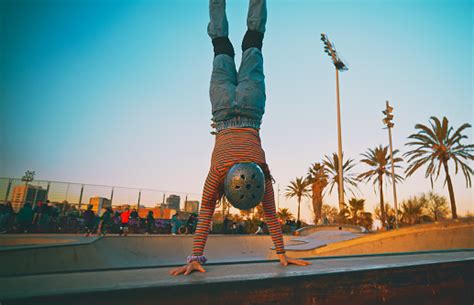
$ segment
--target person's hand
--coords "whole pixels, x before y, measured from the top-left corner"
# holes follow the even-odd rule
[[[286,254],[282,253],[284,254],[278,254],[278,255],[280,262],[281,265],[286,266],[290,264],[292,264],[300,266],[304,266],[312,264],[311,262],[305,260],[290,258],[286,256]]]
[[[205,270],[200,263],[196,261],[192,261],[186,265],[170,270],[169,274],[172,275],[179,275],[184,273],[184,275],[188,275],[194,271],[198,271],[203,273],[207,272]]]

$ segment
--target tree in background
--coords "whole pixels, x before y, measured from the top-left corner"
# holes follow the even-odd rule
[[[388,146],[383,147],[380,145],[374,149],[368,149],[368,151],[361,156],[366,157],[360,161],[366,164],[371,168],[369,170],[358,175],[357,179],[361,181],[365,180],[367,182],[373,181],[374,188],[378,185],[380,200],[380,219],[382,223],[382,226],[386,226],[387,220],[384,204],[383,187],[383,180],[384,176],[388,177],[391,181],[391,168],[390,155],[388,152]],[[393,160],[395,168],[401,168],[397,164],[404,160],[399,157],[395,157],[399,150],[395,150],[393,153]],[[395,178],[396,182],[402,181],[404,179],[399,175],[395,173]]]
[[[292,213],[290,212],[288,208],[280,208],[277,213],[279,218],[284,225],[286,222],[286,221],[294,219],[294,217]]]
[[[325,188],[328,184],[328,178],[324,164],[317,163],[313,163],[311,167],[308,170],[307,176],[306,178],[307,184],[311,185],[311,189],[312,193],[311,197],[312,199],[312,204],[314,215],[314,221],[316,225],[321,219],[321,210],[323,202],[323,192]]]
[[[385,228],[395,228],[395,223],[396,215],[395,210],[392,206],[387,203],[385,203],[384,208],[385,206],[386,224]],[[375,207],[373,215],[374,215],[374,218],[380,220],[382,223],[382,217],[381,213],[380,208],[378,205],[377,207]],[[400,221],[401,213],[399,209],[399,223]]]
[[[402,214],[401,218],[402,222],[411,225],[420,223],[422,218],[425,214],[426,201],[419,197],[415,196],[403,201],[401,204],[401,214]]]
[[[432,216],[435,222],[436,221],[446,218],[449,208],[448,210],[448,205],[446,197],[436,194],[432,191],[429,192],[429,193],[425,195],[424,193],[422,196],[424,201],[425,199],[426,203],[426,208]]]
[[[240,210],[239,212],[241,216],[245,219],[250,219],[253,212],[253,209],[248,209],[250,210]]]
[[[230,203],[227,199],[225,195],[218,200],[216,206],[216,210],[219,210],[217,209],[222,208],[222,213],[223,217],[228,216],[230,213],[231,204]]]
[[[300,210],[301,200],[306,197],[310,197],[309,191],[309,187],[307,181],[302,177],[298,177],[293,181],[291,181],[289,185],[287,187],[285,195],[286,198],[296,198],[298,203],[298,205],[297,220],[300,221]]]
[[[347,220],[343,222],[348,224],[362,226],[368,230],[372,230],[373,221],[371,212],[365,212],[365,199],[360,199],[352,198],[341,212],[339,215]]]
[[[322,215],[323,223],[327,224],[328,223],[334,223],[337,221],[338,217],[338,209],[329,205],[325,204],[323,204],[322,207]]]
[[[329,189],[328,191],[331,195],[335,185],[337,190],[339,183],[339,159],[337,153],[333,153],[331,157],[327,155],[324,156],[323,164],[325,167],[328,175],[329,185]],[[343,189],[346,196],[347,190],[353,195],[351,196],[356,196],[356,191],[358,191],[357,181],[358,181],[354,174],[351,173],[351,170],[355,167],[354,159],[349,159],[344,162],[344,154],[342,154],[343,164],[342,168],[343,176]]]
[[[255,218],[259,220],[263,220],[264,218],[264,213],[263,206],[262,204],[258,204],[253,210],[253,218]]]
[[[442,123],[437,117],[433,116],[430,119],[430,127],[422,124],[416,124],[415,127],[419,131],[409,136],[413,141],[404,145],[416,147],[403,155],[409,157],[408,161],[409,165],[405,172],[407,177],[411,176],[415,172],[424,165],[427,165],[425,173],[425,177],[430,179],[433,186],[433,178],[438,179],[442,167],[444,170],[445,176],[444,185],[448,185],[452,216],[453,219],[457,218],[456,204],[454,191],[448,165],[449,160],[454,161],[456,175],[460,168],[464,175],[466,183],[466,187],[471,187],[471,177],[473,171],[466,162],[474,160],[472,153],[474,150],[474,144],[465,145],[461,143],[461,139],[467,139],[467,136],[462,134],[464,130],[471,127],[469,123],[462,124],[455,132],[453,127],[448,125],[448,119],[444,116]]]

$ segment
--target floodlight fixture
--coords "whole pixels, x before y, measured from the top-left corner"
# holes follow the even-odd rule
[[[324,52],[328,54],[331,58],[337,70],[342,72],[343,71],[347,71],[348,67],[338,55],[335,47],[333,43],[332,44],[325,33],[321,33],[321,40],[323,41],[324,45]]]

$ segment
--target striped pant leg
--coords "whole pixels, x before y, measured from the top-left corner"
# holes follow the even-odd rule
[[[265,192],[262,204],[264,212],[265,220],[273,242],[276,250],[277,254],[285,253],[283,240],[281,226],[277,218],[275,203],[274,192],[272,183],[271,179],[266,179],[265,184]]]
[[[212,218],[215,208],[218,197],[219,185],[221,180],[221,176],[215,168],[211,168],[209,173],[205,182],[201,206],[198,219],[198,223],[195,231],[193,245],[193,255],[199,256],[203,255],[204,250],[207,239],[210,229]]]

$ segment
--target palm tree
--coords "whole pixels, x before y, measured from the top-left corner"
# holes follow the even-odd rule
[[[419,223],[420,218],[423,216],[424,212],[425,204],[426,202],[415,196],[415,197],[409,199],[402,202],[401,206],[402,214],[402,221],[411,225],[416,224],[414,223]]]
[[[324,158],[323,163],[327,171],[329,179],[329,194],[331,194],[335,186],[339,186],[339,159],[337,153],[333,153],[332,158],[325,154]],[[343,164],[342,168],[343,176],[343,184],[348,185],[348,189],[352,195],[352,196],[356,196],[355,191],[358,190],[356,177],[352,174],[350,172],[353,168],[355,166],[354,159],[347,159]],[[346,187],[343,187],[344,195],[346,195]],[[344,153],[342,154],[342,158],[344,162]],[[338,201],[341,202],[341,200]]]
[[[465,161],[474,160],[472,153],[474,150],[474,144],[466,145],[462,144],[461,140],[468,137],[462,134],[463,130],[471,127],[469,123],[462,124],[455,132],[453,127],[448,126],[448,119],[444,116],[442,122],[436,117],[432,116],[430,119],[430,127],[422,124],[416,124],[414,128],[419,130],[407,138],[415,140],[404,145],[417,147],[404,155],[410,158],[408,160],[409,165],[405,172],[407,177],[411,176],[414,172],[427,163],[425,174],[426,179],[429,177],[433,186],[433,178],[438,179],[442,167],[446,177],[444,183],[448,185],[452,216],[453,219],[457,218],[457,214],[454,191],[451,178],[449,172],[448,161],[453,159],[455,167],[455,174],[458,173],[459,168],[461,168],[465,178],[467,187],[471,187],[471,176],[474,172]]]
[[[373,229],[372,228],[373,221],[372,217],[372,213],[364,211],[365,199],[359,199],[353,198],[349,200],[347,205],[343,208],[339,214],[340,222],[345,223],[361,226],[369,230]]]
[[[323,192],[325,188],[328,184],[328,177],[326,171],[325,166],[319,163],[315,163],[308,169],[308,173],[306,179],[307,183],[311,184],[312,198],[312,203],[314,214],[314,219],[316,225],[321,218],[321,210],[323,202]]]
[[[280,218],[283,223],[286,223],[287,220],[290,220],[294,218],[293,214],[290,212],[288,208],[281,208],[277,213],[279,218]]]
[[[286,198],[292,198],[296,197],[298,203],[298,207],[297,220],[300,221],[300,206],[302,198],[311,196],[309,194],[308,184],[306,180],[302,177],[298,177],[294,179],[296,180],[295,181],[291,181],[289,186],[288,184],[285,195]]]
[[[385,226],[386,224],[386,216],[384,207],[383,184],[383,179],[384,175],[390,178],[391,174],[390,154],[389,156],[388,151],[388,146],[383,147],[380,145],[374,149],[370,149],[365,153],[361,155],[366,158],[361,160],[361,162],[365,163],[371,167],[371,169],[365,172],[358,175],[357,180],[364,180],[367,182],[373,180],[374,188],[377,183],[379,188],[380,204],[380,208],[382,225]],[[399,157],[395,157],[399,150],[394,150],[393,155],[394,159],[393,160],[395,168],[401,168],[396,163],[403,161],[403,159]],[[402,181],[404,179],[399,175],[395,173],[395,178],[396,182]]]
[[[350,220],[353,225],[357,224],[361,213],[365,211],[364,210],[365,199],[360,199],[352,198],[348,203],[348,210],[350,214]]]

